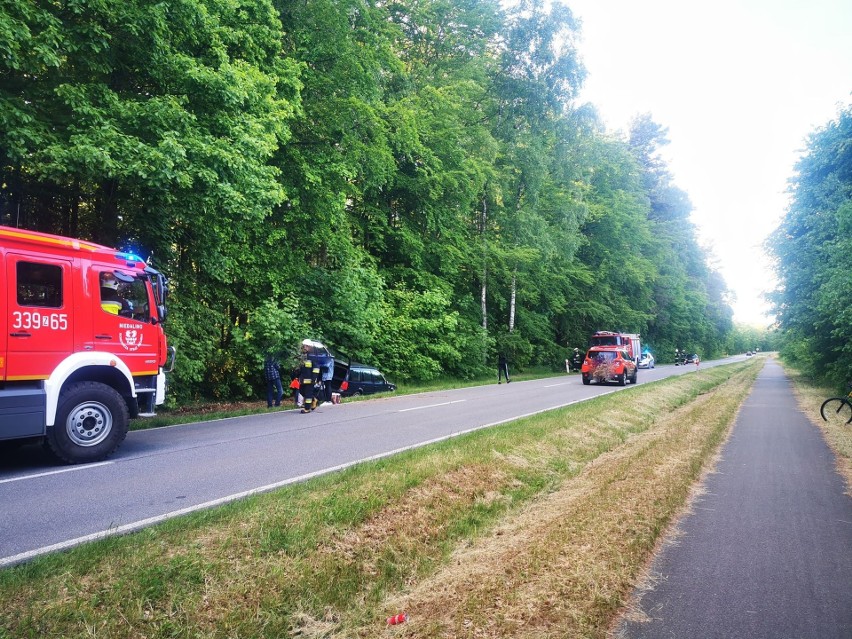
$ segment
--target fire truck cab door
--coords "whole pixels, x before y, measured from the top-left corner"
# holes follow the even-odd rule
[[[54,368],[73,351],[74,336],[73,316],[72,261],[47,257],[8,253],[5,260],[7,290],[5,302],[4,321],[0,325],[5,331],[6,348],[4,369],[6,380],[31,380],[46,379]]]
[[[93,341],[92,346],[94,350],[114,353],[126,363],[133,375],[154,374],[158,372],[157,355],[159,346],[157,330],[152,321],[149,292],[146,280],[118,270],[93,269],[91,273],[93,291]]]

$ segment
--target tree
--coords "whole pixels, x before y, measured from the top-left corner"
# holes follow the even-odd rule
[[[674,348],[698,351],[708,357],[724,352],[726,335],[732,330],[732,311],[728,302],[729,292],[723,278],[709,266],[708,253],[699,245],[697,230],[689,218],[692,206],[686,193],[675,185],[661,150],[668,142],[667,129],[654,121],[648,113],[634,118],[629,131],[628,144],[641,168],[642,181],[649,205],[650,232],[654,239],[649,255],[659,270],[652,295],[654,301],[650,308],[652,316],[647,328],[646,341],[654,345],[663,360],[674,353]]]
[[[772,296],[780,329],[783,356],[807,373],[841,387],[849,379],[852,350],[852,297],[848,284],[852,260],[852,122],[852,109],[846,107],[837,117],[809,137],[805,153],[796,165],[797,175],[789,182],[793,196],[790,207],[778,228],[768,239],[767,247],[773,256],[780,285]]]
[[[482,281],[482,292],[490,301],[490,324],[510,333],[521,332],[512,339],[515,346],[512,358],[522,368],[536,349],[546,361],[562,361],[557,332],[558,317],[568,312],[565,273],[555,265],[568,266],[580,243],[579,230],[584,208],[577,201],[573,181],[579,178],[579,166],[571,157],[570,146],[575,126],[570,116],[571,104],[585,76],[574,45],[578,26],[567,6],[534,1],[519,2],[506,8],[506,28],[498,43],[498,57],[490,80],[493,99],[489,107],[492,135],[500,147],[495,163],[496,181],[492,186],[495,206],[490,207],[490,225],[484,229],[489,253],[487,260],[490,285]]]
[[[579,28],[567,6],[536,0],[395,0],[375,4],[358,0],[195,0],[156,4],[141,0],[57,3],[0,0],[0,221],[115,244],[147,257],[172,278],[168,338],[178,346],[179,361],[171,380],[172,397],[246,397],[261,388],[258,363],[267,349],[289,350],[303,337],[319,338],[343,355],[370,362],[403,379],[428,379],[440,374],[474,377],[493,358],[495,343],[508,350],[515,366],[561,364],[566,346],[582,345],[591,331],[609,327],[642,332],[663,344],[685,339],[709,356],[726,330],[725,288],[695,244],[688,197],[673,184],[658,149],[666,143],[664,127],[640,117],[628,141],[608,137],[590,108],[573,104],[584,75],[574,44]]]
[[[176,388],[200,382],[209,356],[227,342],[228,329],[256,300],[239,298],[233,283],[245,273],[240,263],[249,241],[284,194],[268,161],[278,144],[288,136],[287,122],[298,103],[296,68],[279,57],[281,24],[267,0],[247,0],[238,4],[209,0],[189,0],[179,3],[151,3],[138,0],[107,0],[95,3],[39,3],[5,0],[0,29],[17,37],[0,58],[0,181],[4,186],[0,214],[5,222],[82,237],[150,256],[173,278],[172,333],[185,363],[175,371]]]

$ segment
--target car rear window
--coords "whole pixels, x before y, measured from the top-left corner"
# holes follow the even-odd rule
[[[595,359],[599,361],[609,361],[615,359],[617,353],[613,351],[589,351],[589,359]]]

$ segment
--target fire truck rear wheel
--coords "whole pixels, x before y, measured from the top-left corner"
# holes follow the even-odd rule
[[[126,403],[120,394],[110,386],[95,382],[80,382],[70,386],[60,395],[55,423],[48,433],[47,443],[51,451],[59,458],[68,463],[78,463],[100,461],[116,450],[125,438],[129,427],[129,413]]]

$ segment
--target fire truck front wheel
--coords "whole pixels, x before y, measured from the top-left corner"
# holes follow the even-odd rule
[[[68,463],[80,463],[98,461],[103,459],[116,450],[125,438],[129,427],[129,412],[125,401],[116,390],[105,384],[94,382],[81,382],[70,385],[60,396],[55,424],[48,432],[47,444],[55,456]]]

